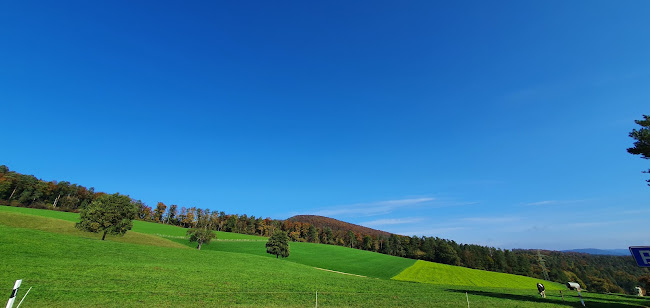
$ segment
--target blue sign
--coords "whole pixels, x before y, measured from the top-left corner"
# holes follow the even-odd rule
[[[631,246],[633,247],[629,247],[629,249],[631,253],[640,267],[650,267],[650,246]]]

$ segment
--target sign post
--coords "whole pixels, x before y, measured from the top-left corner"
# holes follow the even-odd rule
[[[650,267],[650,246],[633,246],[629,247],[630,252],[640,267]]]
[[[12,308],[15,301],[16,296],[19,288],[22,282],[22,278],[21,280],[16,280],[13,290],[7,303],[6,308]]]

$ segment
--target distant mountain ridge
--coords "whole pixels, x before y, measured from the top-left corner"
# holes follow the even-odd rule
[[[315,215],[297,215],[286,219],[292,222],[308,223],[318,228],[323,229],[328,226],[332,231],[340,231],[345,232],[349,230],[354,232],[373,236],[377,238],[382,237],[389,237],[391,233],[366,227],[350,223],[327,217]]]
[[[630,254],[629,250],[627,249],[601,249],[589,248],[585,248],[583,249],[578,249],[564,250],[561,252],[567,252],[584,253],[594,255],[602,255],[623,256],[629,256]]]

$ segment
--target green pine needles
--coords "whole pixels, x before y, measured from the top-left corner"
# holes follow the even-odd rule
[[[635,123],[643,127],[639,129],[633,129],[633,131],[629,133],[630,137],[636,140],[633,147],[627,149],[628,153],[635,155],[640,155],[644,159],[650,159],[650,116],[647,115],[643,115],[644,119],[642,120],[635,120]],[[646,171],[643,173],[650,173],[650,170]],[[648,184],[650,187],[650,180],[647,180]]]

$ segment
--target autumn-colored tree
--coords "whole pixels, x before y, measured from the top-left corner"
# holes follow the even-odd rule
[[[184,225],[191,228],[195,226],[196,212],[196,207],[191,207],[187,209],[187,212],[184,221]]]
[[[153,214],[153,218],[155,222],[159,222],[163,221],[163,216],[165,212],[167,207],[164,203],[160,202],[158,202]]]

